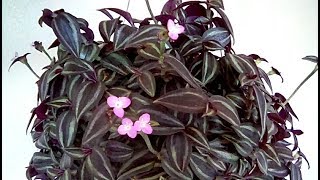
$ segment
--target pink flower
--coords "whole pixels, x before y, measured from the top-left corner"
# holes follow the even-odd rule
[[[107,103],[110,107],[114,108],[113,111],[115,115],[121,118],[124,116],[124,108],[126,108],[131,104],[131,100],[130,99],[126,97],[121,97],[111,96],[107,98]]]
[[[142,114],[139,118],[139,120],[134,123],[134,128],[138,131],[142,131],[146,134],[151,134],[153,130],[152,127],[151,128],[149,121],[150,123],[150,115],[146,113],[144,114]]]
[[[179,34],[183,33],[185,29],[184,27],[178,24],[175,24],[173,20],[169,19],[167,23],[167,28],[169,32],[168,34],[171,39],[173,40],[177,40],[179,36]]]
[[[127,134],[130,138],[135,138],[137,135],[137,130],[134,128],[133,123],[130,119],[126,118],[122,119],[122,125],[119,126],[117,130],[119,134],[123,135]]]

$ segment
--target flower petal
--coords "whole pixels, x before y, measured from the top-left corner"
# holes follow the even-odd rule
[[[121,108],[114,108],[113,111],[116,116],[122,118],[124,115],[124,110]]]
[[[124,118],[123,120],[122,118],[122,124],[124,125],[128,125],[132,126],[133,124],[132,120],[128,118]]]
[[[127,133],[127,129],[126,129],[125,125],[120,125],[117,130],[119,134],[124,135]]]
[[[127,97],[119,97],[119,100],[122,104],[122,108],[126,108],[131,104],[131,100]]]
[[[139,120],[137,121],[135,121],[134,126],[134,127],[136,130],[137,131],[141,131],[141,121]]]
[[[175,26],[175,24],[173,20],[169,19],[167,23],[167,28],[169,32],[173,30],[174,30]]]
[[[169,37],[173,40],[177,40],[178,38],[178,34],[173,32],[169,31],[169,34],[168,32]]]
[[[139,117],[139,121],[141,121],[143,123],[148,123],[150,120],[150,114],[146,113],[144,114],[143,114]]]
[[[175,32],[177,32],[179,34],[183,33],[185,29],[184,26],[177,24],[176,23]]]
[[[148,124],[147,123],[143,129],[142,127],[142,131],[146,134],[151,134],[153,131],[152,127]]]
[[[118,101],[118,97],[114,96],[109,96],[107,99],[107,104],[111,107],[115,107],[116,102]]]
[[[128,133],[127,133],[130,138],[135,138],[137,135],[137,130],[136,132],[135,128],[131,128]]]

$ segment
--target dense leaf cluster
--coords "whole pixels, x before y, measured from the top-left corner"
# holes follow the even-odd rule
[[[34,153],[26,173],[28,178],[35,177],[42,179],[81,179],[85,180],[102,179],[149,179],[198,179],[202,180],[223,179],[283,179],[288,175],[293,179],[301,179],[300,167],[303,155],[299,148],[296,136],[302,134],[301,130],[292,129],[292,118],[298,118],[284,98],[280,93],[273,93],[267,73],[257,66],[256,62],[264,59],[256,55],[235,54],[232,48],[234,40],[232,27],[225,13],[222,0],[215,0],[184,2],[169,0],[164,6],[160,15],[155,16],[156,23],[150,18],[139,20],[132,18],[129,13],[119,9],[111,8],[99,9],[110,19],[100,22],[99,31],[104,41],[94,41],[94,35],[85,19],[75,17],[62,9],[54,12],[45,8],[39,22],[51,27],[57,38],[50,48],[57,48],[57,56],[47,68],[37,83],[39,91],[37,96],[41,104],[32,110],[31,126],[31,134],[36,146],[40,151]],[[117,129],[121,123],[121,119],[114,115],[107,103],[107,99],[110,95],[130,98],[132,103],[125,111],[125,116],[135,121],[145,112],[151,115],[152,134],[148,135],[141,133],[134,139],[118,134]],[[169,39],[167,25],[169,19],[175,20],[186,29],[175,42]],[[293,148],[285,139],[294,137]],[[114,13],[121,16],[115,18]]]

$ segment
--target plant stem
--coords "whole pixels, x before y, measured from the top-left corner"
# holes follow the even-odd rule
[[[128,0],[128,2],[126,10],[127,12],[130,4],[130,0]]]
[[[150,141],[147,135],[143,133],[139,133],[142,137],[146,143],[147,146],[150,152],[156,155],[160,154],[155,150],[154,149],[152,146]]]
[[[43,49],[43,51],[47,56],[50,60],[52,63],[53,61],[53,60],[50,55],[49,55],[45,49]]]
[[[34,71],[28,63],[25,63],[25,64],[34,75],[39,79],[41,78],[34,72]]]
[[[299,85],[290,96],[283,104],[284,107],[296,93],[303,85],[318,69],[318,63],[313,70],[311,72]]]
[[[148,0],[145,0],[148,10],[152,18],[155,23],[156,24],[157,24],[157,20],[155,18],[151,9],[150,4]]]

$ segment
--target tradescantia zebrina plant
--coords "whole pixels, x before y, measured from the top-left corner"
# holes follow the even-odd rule
[[[108,17],[99,23],[99,32],[104,41],[95,41],[94,35],[86,20],[70,14],[62,9],[55,11],[44,9],[38,24],[45,24],[52,29],[57,38],[49,48],[57,48],[57,57],[51,57],[46,51],[41,42],[34,42],[34,47],[48,56],[51,61],[37,82],[39,105],[33,109],[32,114],[27,130],[31,128],[31,134],[35,145],[41,151],[35,152],[26,171],[27,178],[50,179],[81,179],[86,180],[101,179],[122,180],[131,179],[144,180],[161,179],[198,179],[202,180],[223,179],[283,179],[287,177],[294,179],[301,179],[301,165],[304,155],[298,146],[297,136],[304,132],[293,128],[293,122],[297,117],[285,97],[278,93],[274,93],[267,73],[256,65],[264,59],[255,54],[246,55],[235,53],[232,48],[234,40],[232,27],[225,13],[222,0],[214,0],[185,2],[170,0],[164,6],[160,15],[153,16],[148,1],[146,1],[152,17],[141,20],[134,19],[129,12],[114,8],[105,8],[99,10]],[[19,61],[24,63],[32,70],[27,61],[27,54],[15,58],[14,63]],[[305,58],[317,62],[317,57],[309,56]],[[287,141],[291,136],[294,140],[293,145]],[[274,68],[275,73],[280,73]]]

